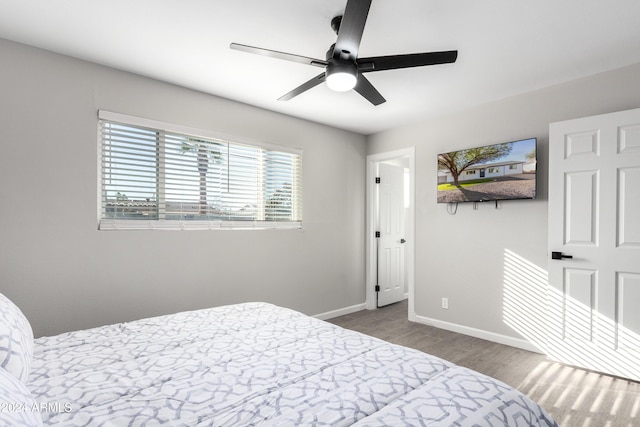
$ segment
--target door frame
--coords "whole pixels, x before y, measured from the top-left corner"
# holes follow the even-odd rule
[[[366,300],[365,304],[367,309],[372,310],[377,309],[375,288],[376,282],[377,260],[375,234],[376,218],[376,193],[375,172],[377,163],[402,158],[409,158],[409,209],[405,224],[407,239],[405,250],[405,257],[407,272],[408,312],[408,320],[415,320],[414,290],[415,286],[415,165],[415,146],[403,149],[368,155],[366,161],[366,223],[365,227],[366,235],[366,265],[365,280]]]

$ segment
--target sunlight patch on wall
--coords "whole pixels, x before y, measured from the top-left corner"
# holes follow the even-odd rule
[[[635,426],[640,415],[640,400],[636,398],[633,406],[626,403],[634,400],[635,390],[617,390],[611,383],[615,381],[623,381],[619,377],[640,381],[640,313],[636,306],[640,296],[640,277],[637,273],[615,272],[591,269],[577,263],[551,266],[560,268],[557,283],[551,282],[549,273],[507,248],[504,252],[503,302],[503,321],[548,356],[549,360],[538,363],[516,387],[551,412],[560,425],[575,425],[595,427]],[[610,274],[607,278],[613,282],[613,291],[603,298],[602,274]],[[607,373],[617,377],[598,374]]]
[[[548,272],[510,250],[505,249],[504,256],[503,317],[504,322],[538,348],[541,352],[546,353],[548,331],[546,314],[548,303]]]
[[[569,365],[640,381],[640,364],[637,356],[640,352],[640,316],[635,305],[640,294],[640,275],[617,272],[614,281],[615,290],[609,300],[604,299],[600,281],[604,280],[600,275],[605,273],[591,269],[570,266],[563,269],[558,283],[550,283],[548,272],[512,251],[504,249],[503,321],[551,359]]]

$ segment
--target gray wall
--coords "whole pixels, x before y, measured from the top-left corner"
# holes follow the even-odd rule
[[[416,146],[416,270],[415,303],[416,314],[429,319],[514,338],[536,333],[526,322],[544,318],[545,283],[541,280],[531,280],[526,268],[547,270],[548,125],[556,121],[640,107],[640,64],[499,101],[469,110],[370,136],[368,140],[368,155],[412,146]],[[471,203],[460,204],[456,215],[447,214],[447,205],[436,203],[437,153],[480,145],[511,141],[529,137],[538,137],[538,198],[534,200],[502,202],[498,211],[492,203],[479,204],[477,211]],[[510,283],[522,287],[509,295],[509,280],[505,272],[505,259],[514,255],[522,259],[522,278]],[[441,297],[449,297],[449,310],[440,309]]]
[[[425,317],[516,338],[520,332],[505,320],[505,249],[546,271],[547,260],[547,170],[548,126],[549,122],[640,107],[640,64],[485,105],[474,109],[367,137],[342,131],[6,41],[0,40],[0,290],[15,301],[31,321],[37,336],[178,311],[245,301],[264,300],[315,314],[364,303],[364,179],[365,155],[416,146],[416,314]],[[143,232],[98,232],[97,227],[97,108],[296,147],[304,149],[304,231]],[[446,205],[436,205],[436,157],[439,152],[533,136],[539,137],[538,200],[503,202],[498,211],[490,204],[460,205],[455,216],[447,214]],[[521,300],[524,310],[539,311],[542,298]],[[449,297],[449,310],[440,309],[440,297]],[[538,296],[544,289],[528,289]]]
[[[260,109],[14,43],[0,40],[0,260],[0,290],[16,302],[30,319],[37,336],[184,310],[247,301],[269,301],[314,315],[364,302],[364,215],[365,137]],[[99,108],[303,149],[304,229],[271,231],[98,232],[97,227],[97,113]]]

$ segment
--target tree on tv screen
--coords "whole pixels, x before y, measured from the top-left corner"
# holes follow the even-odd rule
[[[500,159],[508,155],[512,149],[512,144],[508,143],[504,143],[494,145],[474,148],[446,153],[438,155],[438,170],[447,170],[451,173],[454,180],[453,185],[458,186],[459,176],[467,169],[472,166]]]

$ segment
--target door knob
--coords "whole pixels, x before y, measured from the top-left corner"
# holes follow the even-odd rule
[[[403,238],[401,238],[400,243],[402,244],[406,242],[407,241]]]
[[[574,257],[570,255],[565,255],[561,252],[557,252],[553,251],[551,257],[553,258],[551,259],[559,260],[565,258],[570,259]]]

